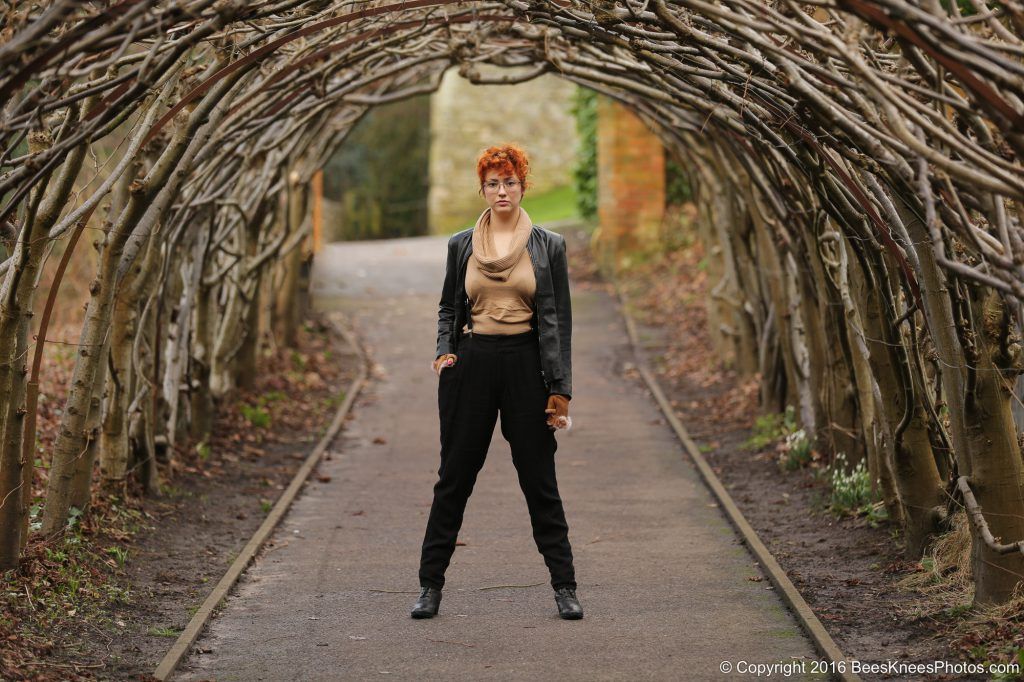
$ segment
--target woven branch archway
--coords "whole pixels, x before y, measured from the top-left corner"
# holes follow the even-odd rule
[[[201,434],[211,399],[232,390],[246,348],[250,309],[277,266],[293,271],[307,230],[304,187],[369,106],[435,90],[444,70],[454,64],[473,82],[484,82],[476,64],[510,67],[509,76],[485,82],[516,82],[550,72],[615,98],[637,112],[690,171],[700,213],[699,236],[717,247],[711,270],[717,281],[710,307],[724,356],[761,376],[765,405],[797,405],[804,426],[824,449],[866,459],[891,515],[903,521],[910,554],[918,555],[967,495],[985,510],[973,515],[974,567],[978,602],[1004,601],[1024,574],[1024,485],[1016,421],[1024,260],[1020,203],[1024,196],[1024,7],[1020,2],[871,0],[791,1],[460,2],[178,1],[125,0],[107,6],[59,0],[8,8],[0,50],[0,225],[7,247],[0,293],[0,566],[14,565],[26,535],[38,357],[28,335],[41,266],[55,240],[70,238],[69,254],[86,226],[104,229],[100,258],[46,496],[44,532],[60,530],[70,506],[85,506],[96,452],[106,484],[122,482],[132,458],[152,458],[153,438],[131,453],[124,417],[135,412],[173,445],[184,425]],[[102,163],[89,152],[101,143],[114,150]],[[88,409],[91,398],[106,393],[102,411]],[[148,409],[158,392],[166,411]]]

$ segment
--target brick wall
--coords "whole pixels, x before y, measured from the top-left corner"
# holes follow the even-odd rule
[[[656,244],[659,238],[665,203],[665,161],[662,143],[635,114],[621,104],[604,96],[598,96],[598,213],[599,231],[593,241],[603,259],[615,256],[617,265],[625,252],[645,249]]]

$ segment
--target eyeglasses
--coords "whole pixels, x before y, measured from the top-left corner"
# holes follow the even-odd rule
[[[492,192],[496,191],[501,184],[509,191],[514,191],[520,187],[521,183],[516,179],[512,178],[504,181],[491,180],[483,184],[483,186],[487,191]]]

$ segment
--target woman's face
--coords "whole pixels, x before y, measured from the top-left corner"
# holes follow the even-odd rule
[[[483,186],[483,194],[493,214],[504,217],[516,215],[519,210],[521,201],[524,194],[520,180],[516,175],[507,175],[497,170],[488,170],[485,176]]]

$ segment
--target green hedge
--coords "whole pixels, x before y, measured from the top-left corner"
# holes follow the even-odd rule
[[[575,116],[580,145],[573,171],[573,176],[577,207],[579,214],[584,220],[591,221],[597,217],[597,92],[579,86],[575,93],[572,111]]]

